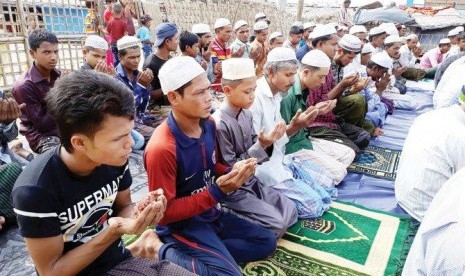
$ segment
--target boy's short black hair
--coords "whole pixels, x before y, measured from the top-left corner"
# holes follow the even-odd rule
[[[60,79],[48,94],[46,98],[47,108],[54,119],[60,135],[62,145],[68,152],[73,153],[73,148],[70,141],[73,134],[80,133],[92,138],[99,129],[106,115],[111,115],[133,119],[135,111],[134,98],[132,92],[124,84],[105,74],[91,70],[80,70]]]
[[[298,26],[293,26],[290,28],[289,35],[294,35],[292,34],[296,35],[305,33],[304,32],[304,29]]]
[[[324,36],[319,37],[312,39],[312,41],[311,42],[313,47],[316,48],[317,45],[320,41],[323,42],[323,43],[332,39],[332,35],[326,35]]]
[[[386,68],[370,60],[366,65],[367,68],[369,68],[373,69],[378,68],[380,70],[386,70],[386,71],[390,69],[388,68]]]
[[[106,5],[107,4],[116,2],[114,1],[116,0],[105,0]]]
[[[31,50],[36,51],[44,41],[52,44],[59,44],[58,39],[55,34],[51,32],[44,29],[36,29],[29,35],[28,42],[29,46]]]
[[[182,31],[179,37],[179,46],[181,51],[183,52],[186,50],[187,46],[192,47],[194,44],[198,43],[200,39],[199,36],[191,32],[187,31]]]

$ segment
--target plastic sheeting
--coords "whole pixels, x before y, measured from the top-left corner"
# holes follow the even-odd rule
[[[408,13],[403,10],[394,7],[391,8],[363,9],[358,10],[354,16],[354,21],[357,25],[370,23],[373,22],[389,22],[407,25],[415,23],[415,21]]]
[[[406,213],[396,202],[394,188],[394,181],[390,181],[350,172],[338,187],[338,200],[355,203],[370,208],[389,212],[397,214],[406,215]],[[384,135],[371,141],[371,145],[393,149],[402,150],[403,145],[410,127],[417,116],[433,109],[432,100],[434,85],[434,81],[430,80],[427,82],[407,82],[408,94],[413,96],[416,100],[418,105],[416,111],[409,111],[396,109],[393,114],[388,116],[384,128]]]

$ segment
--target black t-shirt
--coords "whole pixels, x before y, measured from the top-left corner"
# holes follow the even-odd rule
[[[160,69],[164,64],[167,60],[162,59],[158,57],[155,53],[151,53],[144,62],[143,69],[148,68],[152,70],[154,77],[151,83],[151,86],[153,90],[160,89],[161,87],[160,81],[158,77],[158,74]],[[164,95],[163,97],[154,101],[151,100],[151,107],[153,104],[162,105],[169,105],[169,103]]]
[[[12,193],[14,209],[17,215],[20,232],[23,237],[30,238],[38,238],[53,237],[59,235],[63,235],[65,253],[87,242],[108,226],[108,220],[113,212],[113,205],[118,191],[128,190],[132,181],[128,164],[123,167],[99,166],[89,175],[84,177],[73,174],[65,165],[59,155],[60,146],[35,158],[26,168],[17,180]],[[101,275],[132,255],[125,248],[122,240],[118,239],[112,244],[92,263],[77,275]]]

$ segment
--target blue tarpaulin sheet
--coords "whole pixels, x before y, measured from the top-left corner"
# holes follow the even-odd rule
[[[391,212],[397,214],[407,214],[403,209],[399,207],[395,198],[394,187],[394,181],[385,180],[356,173],[349,173],[338,187],[339,193],[338,200],[355,203],[369,208]],[[371,141],[370,145],[392,149],[401,150],[410,127],[417,116],[433,109],[432,98],[434,85],[432,81],[416,82],[407,82],[408,89],[407,94],[414,97],[418,105],[415,111],[409,111],[396,109],[393,114],[387,117],[386,123],[383,127],[384,131],[384,135]]]

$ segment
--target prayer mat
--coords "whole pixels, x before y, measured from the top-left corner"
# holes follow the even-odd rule
[[[384,179],[393,181],[396,177],[401,151],[384,148],[380,147],[373,146],[369,146],[362,151],[358,160],[350,165],[347,169],[348,171],[357,173],[361,173],[366,175]]]
[[[385,212],[371,210],[358,205],[339,202],[333,202],[330,209],[320,218],[311,220],[300,220],[292,226],[279,242],[276,252],[268,259],[247,264],[243,268],[244,275],[265,275],[269,276],[276,275],[282,276],[289,275],[297,276],[304,275],[400,275],[415,234],[417,229],[418,225],[412,218],[396,216]]]

